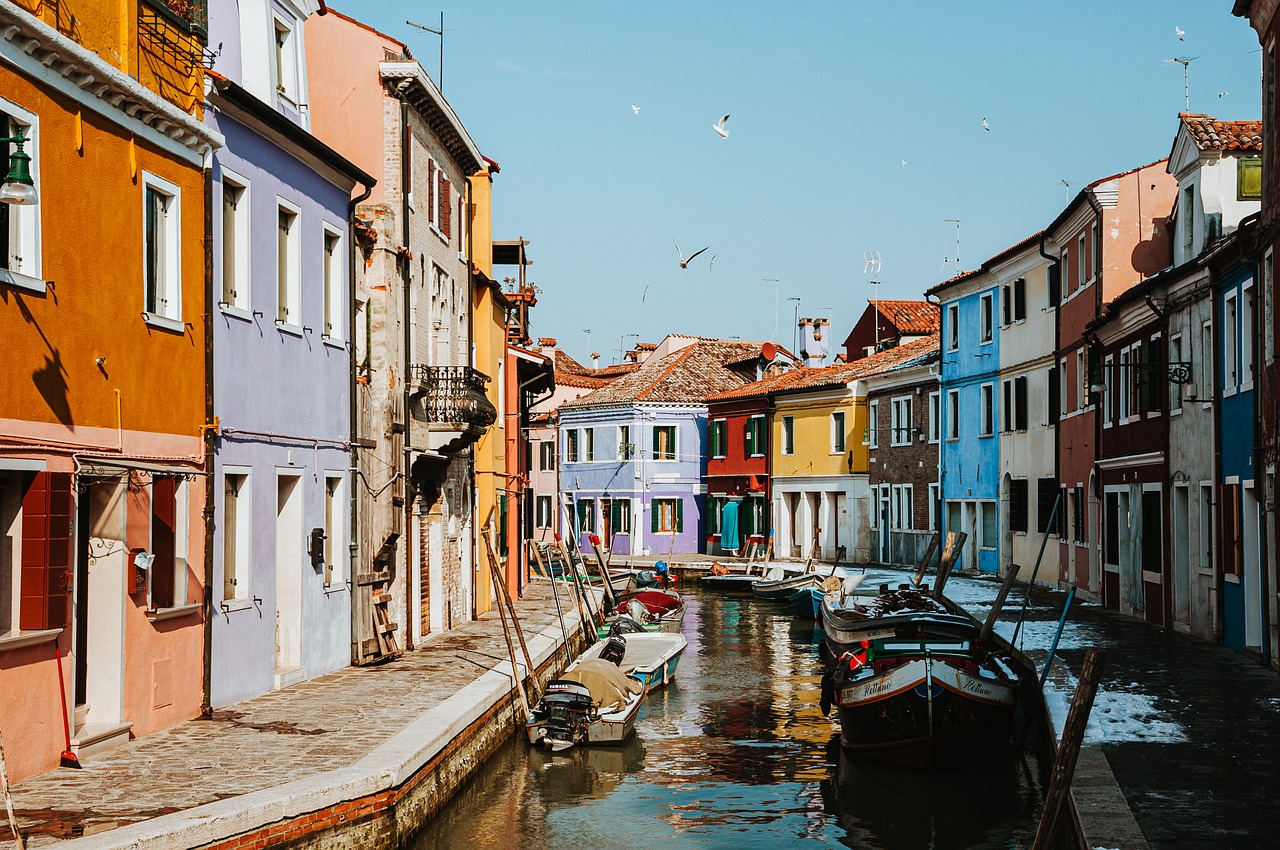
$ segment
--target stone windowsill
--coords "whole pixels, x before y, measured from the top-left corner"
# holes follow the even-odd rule
[[[184,605],[150,610],[147,611],[147,619],[152,622],[156,622],[180,618],[190,615],[199,611],[203,606],[199,603],[192,603]]]
[[[62,628],[43,630],[30,630],[24,631],[16,630],[0,633],[0,652],[18,649],[53,641],[63,632]]]

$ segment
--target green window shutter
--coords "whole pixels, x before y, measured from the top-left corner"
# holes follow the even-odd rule
[[[651,502],[651,531],[654,533],[658,533],[659,529],[659,517],[660,515],[659,502],[655,500]]]
[[[678,534],[683,532],[683,499],[674,499],[675,511],[675,530]]]
[[[1238,159],[1238,200],[1260,200],[1262,193],[1262,158],[1254,157]]]
[[[744,426],[744,443],[745,453],[748,457],[755,454],[755,436],[753,426],[753,420],[748,419]]]
[[[711,497],[708,501],[708,534],[715,534],[719,532],[719,523],[721,499],[717,497]]]
[[[742,501],[739,510],[739,522],[742,534],[745,537],[755,535],[754,520],[753,499],[747,498]]]

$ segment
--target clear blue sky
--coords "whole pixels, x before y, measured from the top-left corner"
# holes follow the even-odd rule
[[[330,5],[406,42],[433,78],[438,77],[439,39],[404,23],[445,24],[443,89],[482,151],[502,165],[495,186],[495,235],[530,240],[530,278],[542,289],[532,323],[534,336],[554,336],[576,358],[598,350],[602,365],[614,362],[625,333],[655,342],[668,332],[761,339],[791,344],[795,297],[802,316],[830,316],[837,344],[873,295],[863,254],[880,252],[880,297],[914,298],[961,267],[968,269],[1048,224],[1075,193],[1087,182],[1168,156],[1184,100],[1183,67],[1164,60],[1190,56],[1190,109],[1225,119],[1259,118],[1259,41],[1244,19],[1232,17],[1230,0],[1030,2],[669,2],[619,3],[486,0],[334,2]],[[673,239],[687,252],[710,246],[688,269],[679,269]],[[710,126],[729,112],[727,141]]]

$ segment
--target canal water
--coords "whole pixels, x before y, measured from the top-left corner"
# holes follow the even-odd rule
[[[621,748],[579,747],[555,754],[529,747],[523,735],[513,737],[407,847],[413,850],[547,850],[655,850],[659,848],[779,848],[821,846],[892,850],[1030,847],[1047,779],[1041,760],[1030,750],[979,768],[933,774],[894,767],[840,751],[836,716],[824,717],[818,709],[821,625],[792,617],[788,608],[740,594],[712,594],[684,588],[687,610],[682,630],[689,642],[674,682],[648,696],[632,739]]]

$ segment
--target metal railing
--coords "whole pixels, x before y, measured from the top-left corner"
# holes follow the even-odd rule
[[[413,394],[416,408],[426,421],[436,423],[465,423],[468,427],[486,428],[496,423],[497,411],[484,392],[490,378],[471,367],[463,366],[435,366],[424,364],[411,364],[410,380],[419,386]]]

